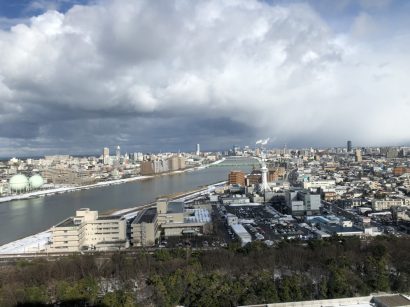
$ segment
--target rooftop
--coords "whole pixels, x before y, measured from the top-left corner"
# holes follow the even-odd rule
[[[376,297],[373,298],[376,304],[380,304],[380,305],[392,307],[401,306],[410,306],[410,300],[403,296],[404,295],[397,295],[391,295]]]
[[[124,217],[121,215],[109,215],[107,216],[99,216],[97,220],[112,220],[121,219]]]
[[[278,303],[258,305],[252,305],[252,307],[319,307],[361,307],[391,307],[406,306],[410,306],[410,300],[404,296],[400,294],[395,295],[371,296],[332,299],[320,300],[306,301],[294,302]]]
[[[167,213],[183,213],[184,209],[184,202],[176,201],[172,201],[174,202],[169,202],[167,208]]]
[[[157,213],[157,209],[155,208],[149,208],[139,213],[135,219],[134,218],[133,224],[146,223],[152,223],[154,220]]]
[[[328,231],[330,231],[336,233],[361,233],[364,231],[359,228],[352,226],[354,227],[343,227],[339,225],[335,224],[327,224],[322,226]]]
[[[72,217],[70,217],[56,225],[55,227],[71,227],[75,226],[74,222]]]

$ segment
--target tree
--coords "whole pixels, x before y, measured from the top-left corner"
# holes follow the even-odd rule
[[[25,289],[25,300],[23,301],[33,304],[33,303],[38,304],[44,304],[48,303],[48,301],[47,292],[45,287],[41,287],[33,286],[34,287],[29,287]]]

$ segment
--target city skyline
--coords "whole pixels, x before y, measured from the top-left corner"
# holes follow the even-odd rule
[[[410,4],[406,1],[339,1],[335,4],[324,1],[219,1],[209,2],[159,1],[49,1],[43,0],[0,4],[0,129],[0,156],[25,156],[64,153],[100,152],[102,147],[119,145],[127,151],[194,151],[198,142],[204,150],[222,150],[228,144],[252,144],[260,136],[270,137],[273,147],[341,147],[351,138],[354,145],[369,146],[410,145],[406,115],[410,110],[410,94],[405,82],[410,63],[407,59]]]

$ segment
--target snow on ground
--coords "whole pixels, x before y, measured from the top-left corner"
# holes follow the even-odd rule
[[[137,206],[139,207],[133,207],[120,210],[115,211],[110,214],[111,215],[121,215],[125,217],[126,219],[130,219],[136,216],[141,210],[137,210],[137,209],[141,209],[141,206]]]
[[[146,179],[155,177],[152,175],[150,176],[140,176],[122,179],[98,182],[99,183],[84,186],[76,187],[62,187],[51,189],[36,191],[31,192],[17,195],[12,195],[8,196],[0,197],[0,202],[8,202],[14,200],[28,199],[29,198],[55,194],[58,193],[62,193],[92,188],[124,183],[133,181]],[[224,158],[213,163],[191,169],[181,170],[170,173],[174,174],[204,169],[212,165],[218,164],[224,161],[226,159]]]
[[[223,158],[210,164],[209,163],[209,167],[211,165],[216,165],[221,163],[225,161],[227,159]]]
[[[19,240],[8,243],[4,245],[0,246],[0,254],[10,254],[31,253],[45,251],[46,244],[50,241],[51,237],[51,231],[45,231]]]
[[[124,183],[133,181],[147,179],[155,176],[137,176],[139,177],[134,177],[122,179],[106,181],[99,182],[95,184],[77,187],[63,187],[51,189],[36,191],[28,193],[23,194],[0,197],[0,202],[6,202],[14,200],[25,199],[33,197],[48,195],[52,194],[69,192],[74,191],[106,186],[111,185]]]
[[[46,244],[51,240],[51,232],[49,230],[12,242],[0,246],[0,254],[9,254],[32,253],[45,251]],[[139,176],[130,178],[107,181],[85,186],[77,187],[64,187],[32,192],[23,194],[4,197],[0,197],[0,202],[5,202],[17,199],[25,199],[31,197],[39,196],[58,193],[62,193],[77,190],[88,189],[103,186],[145,179],[155,177],[153,176]],[[130,208],[114,211],[111,215],[123,215],[126,219],[130,219],[136,216],[141,210],[133,211],[139,207],[132,207]],[[207,194],[208,190],[214,188],[214,186],[224,183],[224,182],[208,186],[208,188],[192,194],[182,197],[176,200],[183,201]],[[213,164],[218,164],[224,161],[226,159],[222,159],[206,166],[207,167]],[[126,213],[130,211],[133,212]]]
[[[135,216],[139,214],[140,211],[133,211],[133,212],[126,214],[122,215],[128,220],[135,217]]]
[[[125,214],[130,211],[135,210],[141,207],[130,207],[132,208],[128,208],[112,212],[110,215],[118,215]]]

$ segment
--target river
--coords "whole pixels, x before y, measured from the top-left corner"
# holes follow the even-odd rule
[[[253,168],[249,165],[250,159],[243,158],[239,160],[240,166],[228,166],[233,164],[231,159],[226,160],[217,166],[195,171],[185,172],[171,175],[159,176],[147,179],[134,181],[117,185],[106,186],[92,189],[75,191],[67,193],[31,199],[10,201],[11,202],[0,203],[0,245],[43,231],[75,213],[76,209],[83,208],[89,208],[101,211],[113,209],[121,209],[138,206],[152,201],[162,195],[188,191],[204,185],[210,184],[227,179],[229,171],[240,169],[248,173]]]

